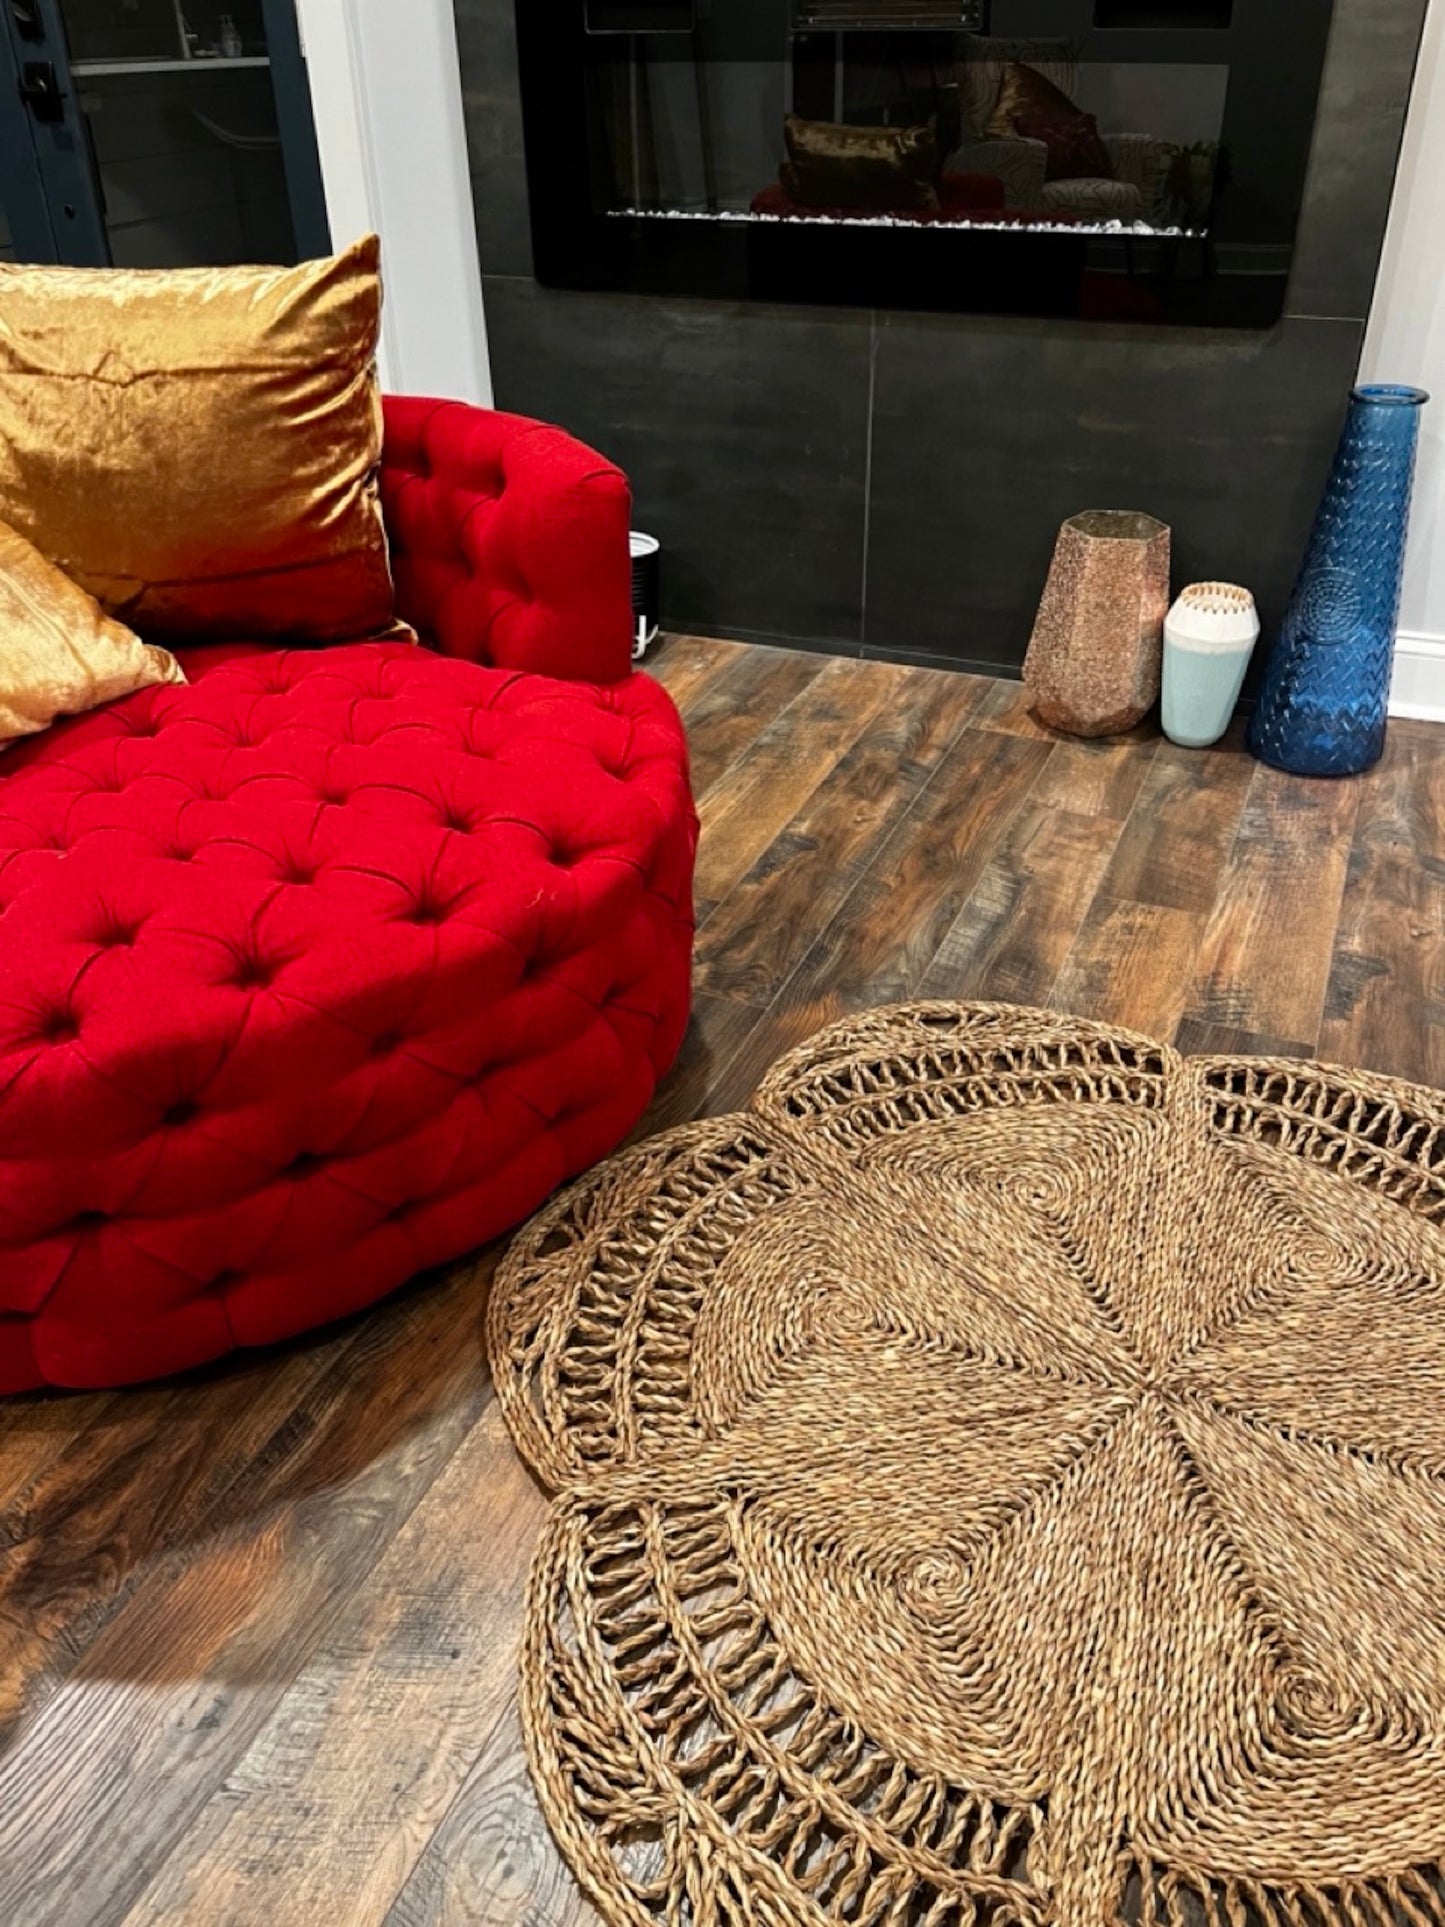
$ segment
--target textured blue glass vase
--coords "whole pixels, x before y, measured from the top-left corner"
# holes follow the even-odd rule
[[[1256,757],[1288,771],[1310,775],[1347,775],[1369,768],[1383,752],[1391,667],[1421,406],[1429,397],[1419,388],[1380,384],[1356,387],[1284,623],[1269,655],[1248,737]]]

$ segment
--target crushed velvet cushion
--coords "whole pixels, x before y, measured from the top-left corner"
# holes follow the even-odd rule
[[[78,714],[150,685],[185,681],[182,670],[168,651],[146,645],[127,628],[107,617],[93,598],[70,580],[21,535],[0,521],[0,750],[16,739],[46,729],[58,716]]]
[[[0,515],[116,617],[148,638],[272,637],[319,642],[373,635],[391,625],[393,598],[377,485],[383,416],[374,363],[380,317],[379,246],[373,236],[335,258],[295,266],[109,271],[0,264]]]
[[[1081,44],[1077,38],[1002,37],[987,35],[965,35],[960,42],[955,70],[963,135],[969,141],[985,138],[987,124],[997,103],[1004,69],[1019,61],[1045,77],[1071,99],[1077,87]]]
[[[1042,142],[1047,150],[1046,180],[1112,179],[1114,170],[1110,155],[1098,132],[1094,115],[1077,113],[1066,117],[1022,120],[1016,123],[1021,136]]]
[[[1004,69],[997,99],[984,129],[987,138],[1010,138],[1020,133],[1018,123],[1025,120],[1037,122],[1077,117],[1079,110],[1074,101],[1057,86],[1034,68],[1022,62],[1012,62]]]
[[[789,159],[780,178],[789,197],[802,206],[887,211],[938,207],[936,181],[940,160],[934,124],[901,127],[859,126],[805,120],[789,114],[784,123]]]

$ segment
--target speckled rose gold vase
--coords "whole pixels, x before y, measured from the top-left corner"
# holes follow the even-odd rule
[[[1089,511],[1070,518],[1061,527],[1022,673],[1034,715],[1047,726],[1085,737],[1109,735],[1130,729],[1146,715],[1159,695],[1163,624],[1169,601],[1170,528],[1146,514],[1126,511]]]

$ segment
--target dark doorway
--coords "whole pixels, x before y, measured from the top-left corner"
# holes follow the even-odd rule
[[[310,101],[293,0],[0,0],[0,258],[85,266],[169,267],[257,261],[287,263],[328,252],[329,238]]]

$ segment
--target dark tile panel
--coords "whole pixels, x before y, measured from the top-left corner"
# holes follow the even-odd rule
[[[465,122],[480,258],[485,273],[529,276],[533,268],[515,26],[514,0],[454,0]]]
[[[709,638],[759,644],[770,647],[831,657],[858,658],[864,653],[858,640],[820,639],[805,635],[780,634],[772,630],[740,627],[716,621],[708,629]]]
[[[932,652],[857,645],[736,628],[718,624],[709,629],[709,637],[757,644],[807,654],[893,663],[901,667],[918,667],[972,674],[996,674],[996,666],[962,657],[954,657]]]
[[[965,656],[939,652],[871,645],[865,645],[861,652],[863,659],[894,663],[901,666],[924,667],[973,674],[993,675],[999,673],[999,665]]]
[[[871,321],[866,314],[554,291],[524,280],[485,278],[485,303],[497,406],[557,421],[619,462],[634,484],[635,521],[664,542],[663,618],[671,628],[726,628],[859,646]]]
[[[1023,321],[1008,324],[898,315],[880,318],[875,393],[865,649],[919,652],[1011,670],[1021,662],[1059,522],[1084,508],[1138,508],[1171,523],[1176,583],[1214,575],[1238,580],[1254,589],[1267,625],[1282,611],[1338,430],[1359,354],[1361,327],[1352,322],[1290,320],[1266,334],[1152,332]]]
[[[1400,142],[1425,11],[1425,0],[1336,0],[1287,305],[1292,314],[1364,318],[1368,314],[1392,192]]]

